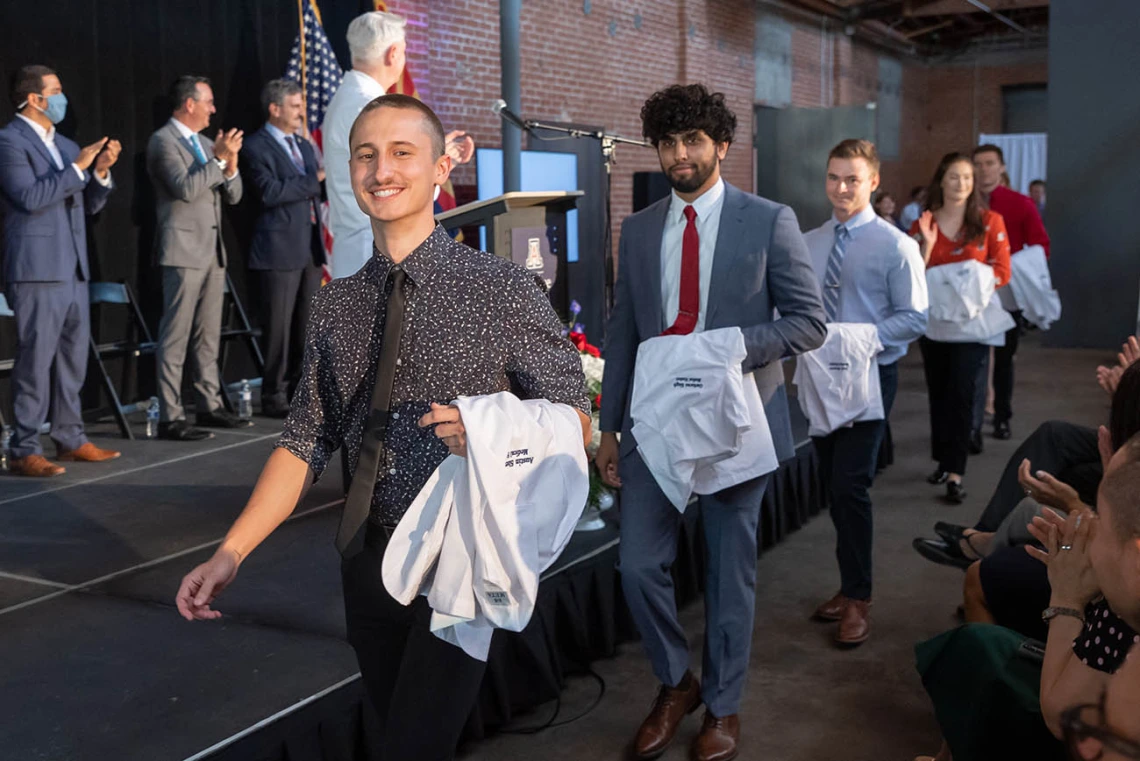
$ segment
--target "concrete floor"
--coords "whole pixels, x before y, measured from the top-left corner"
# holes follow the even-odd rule
[[[966,480],[968,503],[954,508],[936,499],[941,490],[923,481],[934,465],[930,460],[926,393],[917,348],[904,360],[899,393],[892,417],[896,463],[879,478],[873,491],[876,513],[876,585],[871,640],[853,651],[840,651],[830,644],[832,626],[808,621],[814,606],[835,592],[839,582],[833,554],[834,532],[830,520],[822,516],[759,559],[756,619],[749,682],[742,707],[742,759],[774,759],[778,761],[899,761],[938,750],[939,730],[913,664],[913,645],[955,625],[954,612],[961,599],[961,572],[924,561],[910,547],[913,536],[932,535],[931,524],[941,519],[970,524],[980,512],[1005,463],[1023,437],[1045,420],[1057,418],[1093,425],[1107,421],[1108,399],[1095,383],[1095,365],[1111,360],[1108,352],[1044,349],[1035,335],[1022,343],[1014,402],[1013,441],[999,442],[987,436],[985,454],[971,458]],[[623,758],[630,739],[651,704],[657,686],[638,643],[630,643],[614,658],[594,665],[608,686],[601,704],[581,721],[534,735],[501,734],[463,750],[459,757],[465,761],[598,761]],[[575,716],[597,696],[597,682],[586,678],[573,680],[563,698],[562,717]],[[693,664],[699,669],[704,607],[698,603],[681,612],[693,646]],[[688,718],[664,761],[688,759],[688,745],[699,729],[700,714]],[[519,726],[544,722],[552,707],[520,720]]]

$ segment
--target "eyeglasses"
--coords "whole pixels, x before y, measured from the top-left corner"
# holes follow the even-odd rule
[[[1103,698],[1099,704],[1081,704],[1068,709],[1061,716],[1064,742],[1072,758],[1090,761],[1103,758],[1106,749],[1124,758],[1140,760],[1140,743],[1120,736],[1105,726]],[[1096,742],[1096,755],[1090,756],[1083,754],[1091,748],[1080,748],[1088,739]]]

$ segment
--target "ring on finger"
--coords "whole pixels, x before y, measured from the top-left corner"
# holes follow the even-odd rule
[[[1072,550],[1073,546],[1070,544],[1062,544],[1059,549],[1063,551],[1065,551]]]

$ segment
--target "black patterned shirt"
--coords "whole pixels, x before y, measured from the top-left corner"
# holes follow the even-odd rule
[[[512,391],[521,398],[565,403],[587,414],[591,413],[578,351],[562,334],[562,326],[539,280],[508,260],[457,243],[440,226],[398,266],[377,251],[357,274],[333,281],[318,291],[312,302],[302,374],[278,445],[308,463],[318,478],[339,446],[346,446],[350,474],[355,469],[375,382],[392,267],[405,269],[405,317],[392,393],[391,410],[370,517],[373,522],[395,525],[449,451],[431,427],[420,428],[417,421],[430,410],[430,402],[446,404],[458,397]]]

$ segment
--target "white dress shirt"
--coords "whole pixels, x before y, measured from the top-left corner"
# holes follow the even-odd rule
[[[894,363],[906,354],[908,345],[922,335],[927,326],[927,314],[929,303],[925,265],[915,241],[878,215],[869,206],[844,223],[849,232],[840,274],[837,322],[875,324],[884,348],[877,359],[880,366]],[[838,222],[834,216],[821,226],[804,234],[814,270],[821,283],[821,289],[834,288],[837,284],[825,282],[828,263],[835,240]]]
[[[687,225],[683,209],[690,204],[682,199],[673,191],[662,238],[661,259],[661,290],[664,321],[666,328],[674,324],[679,312],[679,303],[684,231]],[[713,259],[718,236],[725,189],[723,179],[719,179],[715,185],[691,203],[697,215],[696,224],[699,238],[700,292],[700,308],[694,333],[704,329],[713,264]]]
[[[55,137],[56,131],[54,126],[46,130],[36,122],[22,114],[17,114],[17,116],[31,126],[48,150],[57,169],[64,169],[62,157],[55,143]],[[93,174],[95,180],[105,187],[111,187],[111,178],[109,170],[105,179]],[[81,180],[87,180],[87,174],[74,163],[71,164]]]
[[[345,74],[342,82],[329,104],[322,127],[330,226],[333,238],[332,276],[336,278],[348,276],[357,272],[372,255],[373,241],[370,219],[358,206],[351,184],[349,135],[353,123],[366,104],[386,93],[381,84],[371,77],[358,71],[352,70]]]

